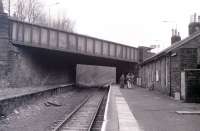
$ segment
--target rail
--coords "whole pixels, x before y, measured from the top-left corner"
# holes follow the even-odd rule
[[[99,109],[104,98],[107,92],[105,90],[105,92],[102,98],[99,102],[96,110],[94,115],[93,116],[92,120],[88,129],[88,131],[91,131],[92,126],[94,122]]]
[[[89,96],[88,96],[74,109],[60,124],[59,124],[51,131],[59,131],[61,128],[66,122],[68,120],[82,107],[88,100],[89,98]]]
[[[67,130],[67,129],[72,130],[77,130],[73,128],[76,126],[78,128],[82,129],[82,128],[85,130],[90,131],[94,122],[99,109],[102,102],[107,92],[108,91],[104,91],[103,93],[98,92],[96,97],[96,93],[91,96],[88,96],[68,115],[67,116],[67,117],[62,120],[61,121],[52,131],[56,131]],[[78,122],[83,123],[80,125],[84,125],[84,127],[78,127],[78,125],[76,125],[76,123],[80,123]],[[74,121],[75,122],[75,126],[74,123]],[[83,117],[85,118],[82,118]]]

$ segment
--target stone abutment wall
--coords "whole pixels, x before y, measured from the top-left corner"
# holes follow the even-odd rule
[[[43,49],[29,48],[21,46],[14,46],[9,39],[9,20],[7,15],[2,13],[0,13],[0,88],[15,87],[30,87],[49,85],[66,84],[75,82],[75,74],[76,66],[66,59],[61,55],[54,52],[50,54],[50,51]]]

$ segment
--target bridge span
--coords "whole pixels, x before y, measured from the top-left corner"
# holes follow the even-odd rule
[[[75,33],[73,33],[65,31],[34,24],[24,22],[9,18],[10,27],[10,33],[9,37],[11,42],[15,45],[20,45],[32,47],[41,48],[59,51],[82,55],[100,57],[102,58],[118,60],[126,62],[132,62],[137,63],[138,61],[138,50],[137,48],[113,42],[92,37]]]
[[[78,64],[96,65],[105,66],[116,67],[116,77],[117,81],[122,73],[134,72],[136,75],[138,72],[139,54],[139,49],[134,47],[129,46],[110,41],[105,40],[84,35],[69,32],[35,24],[33,24],[21,21],[8,17],[6,13],[0,11],[0,75],[2,76],[0,79],[0,87],[15,87],[34,86],[58,84],[65,84],[71,82],[75,82],[76,66]]]

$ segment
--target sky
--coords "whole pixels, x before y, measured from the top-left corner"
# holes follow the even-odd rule
[[[173,28],[177,28],[181,35],[182,39],[188,36],[188,25],[190,21],[190,16],[196,12],[196,13],[200,15],[200,0],[40,0],[44,5],[44,7],[48,13],[49,8],[51,16],[56,16],[58,13],[67,15],[71,19],[75,22],[75,32],[91,36],[124,44],[136,47],[143,46],[160,45],[160,48],[153,50],[157,52],[169,46],[170,46],[171,30]],[[59,1],[59,4],[54,4]]]

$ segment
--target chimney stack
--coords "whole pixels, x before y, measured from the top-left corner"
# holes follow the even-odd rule
[[[200,32],[200,16],[197,16],[197,14],[195,12],[194,15],[192,15],[190,19],[189,30],[189,35],[196,34],[194,33]]]
[[[181,41],[180,33],[176,30],[178,29],[172,29],[172,34],[171,41],[171,45],[172,45],[177,42],[180,41]]]

